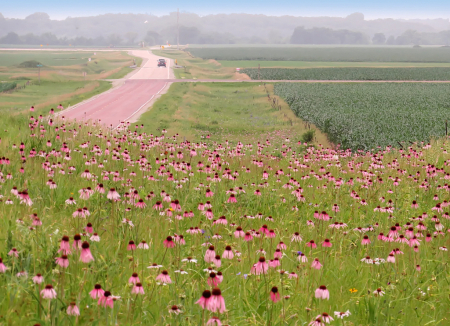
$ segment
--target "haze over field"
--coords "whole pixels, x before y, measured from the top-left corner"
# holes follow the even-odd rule
[[[281,44],[285,43],[302,44],[383,44],[395,45],[426,44],[448,45],[450,41],[450,23],[445,10],[434,12],[425,17],[427,11],[415,16],[421,19],[404,19],[415,13],[405,11],[403,18],[379,18],[391,13],[391,17],[398,17],[395,8],[382,14],[373,9],[366,14],[351,11],[362,6],[348,7],[348,14],[338,11],[330,12],[331,5],[321,13],[305,6],[305,11],[289,10],[282,3],[276,6],[281,7],[268,15],[251,13],[265,11],[258,7],[254,10],[250,8],[236,7],[236,12],[243,11],[248,13],[229,13],[233,10],[222,8],[213,8],[206,5],[193,13],[187,12],[180,5],[180,44],[231,44],[235,43],[248,44]],[[7,6],[2,8],[4,14],[0,14],[0,44],[27,44],[124,45],[136,45],[143,40],[150,45],[176,42],[176,25],[177,21],[176,4],[172,7],[165,1],[159,15],[146,13],[145,5],[142,10],[133,9],[134,13],[126,13],[132,9],[124,8],[120,10],[113,6],[93,10],[90,6],[83,12],[61,9],[57,12],[45,6],[52,15],[42,12],[31,13],[24,16],[24,11],[19,14]],[[435,18],[438,13],[445,18]],[[79,13],[77,17],[72,16],[74,12]],[[373,15],[378,12],[378,16]]]

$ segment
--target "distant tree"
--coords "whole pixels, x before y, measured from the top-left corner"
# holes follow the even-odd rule
[[[163,43],[160,34],[154,31],[148,31],[145,37],[144,36],[144,41],[146,44],[151,46],[154,45],[162,44]]]
[[[367,44],[368,42],[367,35],[366,37],[363,33],[346,30],[334,30],[327,28],[318,28],[306,29],[302,26],[296,28],[291,36],[290,43],[295,44]]]
[[[180,26],[179,31],[179,40],[180,44],[190,44],[197,43],[198,39],[199,38],[201,34],[200,30],[196,27],[192,27]],[[175,36],[175,41],[176,39],[176,34]]]
[[[386,44],[390,45],[394,45],[396,44],[396,40],[394,36],[392,35],[390,36],[389,36],[386,42]]]
[[[122,39],[119,35],[115,34],[110,34],[107,39],[108,46],[109,45],[111,45],[116,46],[121,44],[122,43]]]
[[[387,43],[386,42],[386,36],[382,33],[375,33],[372,39],[372,43],[375,44],[379,45]]]
[[[21,39],[20,39],[19,35],[13,32],[9,32],[7,35],[0,39],[0,44],[19,44],[21,43]]]
[[[126,41],[127,39],[127,44],[131,45],[135,44],[135,41],[138,35],[138,33],[134,32],[127,32],[125,35]]]

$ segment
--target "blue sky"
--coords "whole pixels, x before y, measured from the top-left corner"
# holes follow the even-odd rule
[[[10,1],[3,0],[0,11],[5,17],[16,18],[22,18],[34,12],[47,12],[54,19],[63,19],[69,16],[84,16],[108,13],[150,13],[160,16],[176,10],[177,6],[182,11],[192,12],[202,15],[213,13],[246,13],[276,15],[315,16],[345,16],[354,12],[363,12],[368,19],[392,17],[397,18],[450,18],[450,7],[449,0],[369,0],[280,0],[276,1],[270,0],[226,0],[218,1],[196,0],[187,1],[173,0],[132,0],[128,1],[120,0],[25,0]]]

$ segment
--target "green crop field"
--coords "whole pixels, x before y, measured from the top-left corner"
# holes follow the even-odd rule
[[[373,47],[283,47],[255,47],[237,48],[233,47],[225,48],[189,48],[188,51],[193,55],[204,59],[225,60],[254,60],[277,61],[302,61],[347,62],[450,62],[450,48],[446,47],[425,48]]]
[[[275,85],[274,92],[286,101],[297,116],[316,125],[322,132],[326,133],[333,143],[340,144],[345,148],[369,150],[378,146],[383,146],[393,145],[399,147],[397,142],[408,141],[427,141],[432,137],[445,136],[445,121],[450,118],[450,99],[449,86],[444,84],[410,84],[392,83],[374,84],[370,83],[360,84],[305,84],[281,83]]]
[[[450,80],[450,68],[442,67],[414,68],[370,68],[348,67],[346,68],[323,68],[301,69],[289,69],[267,68],[261,69],[249,68],[241,70],[242,73],[246,74],[252,79],[275,80],[413,80],[415,81]]]
[[[258,68],[258,64],[260,68],[326,68],[349,67],[367,67],[388,68],[392,67],[396,68],[405,67],[450,67],[450,63],[430,62],[332,62],[310,61],[265,61],[257,60],[253,61],[245,60],[220,60],[219,62],[222,68]]]

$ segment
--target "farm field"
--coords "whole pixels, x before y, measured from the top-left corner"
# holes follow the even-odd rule
[[[305,61],[264,61],[257,60],[253,61],[245,60],[221,60],[217,61],[223,68],[258,68],[258,63],[261,68],[329,68],[352,67],[362,67],[387,68],[420,67],[450,67],[450,63],[439,63],[441,62],[434,63],[412,62],[335,62]]]
[[[399,80],[428,81],[439,80],[441,81],[450,80],[450,67],[405,68],[377,68],[347,67],[345,68],[321,68],[299,69],[290,69],[268,68],[261,69],[249,68],[243,69],[239,72],[246,74],[252,79],[275,80],[388,80]]]
[[[226,140],[237,141],[243,137],[249,141],[259,139],[265,135],[280,132],[286,135],[291,134],[301,137],[305,132],[309,131],[311,127],[306,128],[304,123],[294,115],[287,104],[273,95],[273,85],[264,86],[260,85],[237,83],[174,83],[167,94],[165,94],[155,103],[151,109],[143,114],[138,122],[145,125],[143,130],[149,134],[156,134],[165,128],[171,137],[178,133],[191,142],[203,142],[208,136],[211,141],[222,142]],[[326,136],[317,131],[312,141],[316,144],[329,145]],[[272,99],[277,98],[281,110],[272,108],[268,99],[267,91]]]
[[[302,119],[315,125],[323,132],[327,134],[331,142],[355,150],[370,150],[377,147],[398,146],[398,142],[428,141],[431,137],[442,137],[445,133],[445,122],[450,114],[448,86],[444,84],[431,84],[372,83],[308,84],[280,83],[274,85],[274,92],[288,103],[295,114]]]
[[[213,85],[209,88],[189,83],[195,93],[192,99],[184,97],[185,84],[176,84],[187,103],[182,112],[175,112],[167,133],[160,129],[151,135],[145,132],[147,121],[143,116],[144,129],[132,126],[112,131],[55,119],[53,126],[45,120],[36,120],[28,116],[21,125],[21,139],[17,142],[2,136],[0,149],[5,158],[2,165],[0,248],[0,323],[12,325],[110,325],[133,324],[154,325],[212,325],[220,323],[234,325],[300,325],[312,323],[367,325],[429,325],[448,317],[448,266],[449,226],[445,164],[450,158],[448,140],[410,146],[407,153],[392,149],[369,155],[327,149],[318,145],[310,147],[298,142],[301,135],[278,123],[275,130],[250,137],[242,132],[228,143],[216,134],[186,143],[184,136],[190,137],[188,129],[178,129],[178,122],[187,120],[184,111],[194,115],[196,104],[206,116],[200,123],[207,125],[215,114],[222,119],[224,128],[234,124],[242,129],[259,128],[251,118],[228,121],[224,101],[257,102],[255,110],[263,107],[263,96],[245,99],[242,95],[259,93],[248,85]],[[36,129],[45,134],[45,138],[35,137]]]
[[[0,81],[23,80],[38,80],[38,69],[35,64],[42,64],[41,71],[41,79],[45,80],[61,82],[62,81],[73,81],[94,80],[109,78],[121,78],[133,70],[129,66],[133,64],[133,58],[139,66],[142,59],[129,56],[126,52],[93,52],[43,51],[0,51]],[[82,75],[85,71],[86,76]],[[91,58],[90,62],[87,60]]]
[[[236,60],[240,61],[245,60],[252,61],[256,60],[269,61],[299,61],[340,62],[403,62],[446,63],[450,63],[450,48],[446,47],[428,47],[424,48],[388,47],[237,47],[223,48],[214,47],[210,48],[189,48],[188,51],[193,55],[204,59],[223,60]]]

